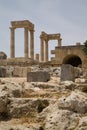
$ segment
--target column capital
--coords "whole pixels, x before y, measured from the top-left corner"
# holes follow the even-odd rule
[[[15,30],[17,28],[11,27],[8,28],[11,30]]]
[[[24,27],[24,29],[28,29],[28,27]]]
[[[31,32],[35,32],[35,30],[28,30]]]
[[[46,40],[45,38],[45,42],[47,45],[49,40],[47,38]]]

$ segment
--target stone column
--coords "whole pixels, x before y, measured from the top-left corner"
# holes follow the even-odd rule
[[[38,61],[39,61],[39,54],[36,54],[35,56],[35,60]]]
[[[46,40],[45,43],[45,62],[49,61],[48,60],[48,40]]]
[[[32,30],[30,30],[30,58],[34,59],[34,31]]]
[[[62,38],[58,39],[58,46],[62,46],[62,42],[61,44],[62,39],[60,39]]]
[[[44,41],[41,37],[40,39],[41,40],[40,43],[41,41],[40,46],[40,60],[41,62],[44,61]]]
[[[24,28],[24,57],[27,58],[28,58],[28,28]]]
[[[15,56],[15,33],[14,28],[10,28],[11,35],[10,44],[10,58],[14,58]]]

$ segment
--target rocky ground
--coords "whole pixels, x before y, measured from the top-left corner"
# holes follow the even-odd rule
[[[80,75],[77,70],[76,73],[76,77],[75,82],[69,81],[65,81],[61,82],[60,79],[60,69],[58,68],[51,68],[51,72],[48,68],[45,69],[50,72],[51,76],[51,77],[50,81],[46,82],[27,82],[27,78],[0,78],[0,130],[87,130],[87,80],[80,76],[81,72],[80,71]],[[36,67],[34,71],[34,66],[33,69],[34,72],[38,68]]]

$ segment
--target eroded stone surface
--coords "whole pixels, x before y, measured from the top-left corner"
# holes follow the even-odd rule
[[[26,129],[33,130],[42,130],[40,129],[49,130],[54,130],[52,129],[59,130],[69,130],[73,129],[74,130],[82,130],[87,128],[87,114],[86,116],[87,110],[87,96],[86,92],[82,92],[82,88],[86,88],[86,83],[84,84],[78,84],[74,82],[70,81],[62,81],[64,82],[59,81],[59,77],[51,77],[51,78],[49,82],[27,82],[25,78],[1,78],[0,81],[0,101],[1,99],[0,106],[1,104],[0,111],[0,121],[1,119],[0,125],[0,129],[7,130],[11,129],[15,130],[17,129],[22,130]]]

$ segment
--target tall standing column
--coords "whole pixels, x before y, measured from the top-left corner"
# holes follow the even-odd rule
[[[62,38],[58,39],[58,46],[61,46],[62,42],[61,44],[62,39],[60,39]]]
[[[40,61],[43,62],[44,60],[44,42],[42,38],[40,38],[41,42],[40,40]]]
[[[45,43],[45,62],[49,61],[48,60],[48,40],[46,40]]]
[[[10,58],[14,58],[15,56],[15,35],[14,28],[10,28],[11,37],[10,42]]]
[[[24,57],[27,58],[28,58],[28,28],[26,28],[28,27],[24,28]]]
[[[34,59],[34,31],[32,30],[30,30],[30,58]]]

